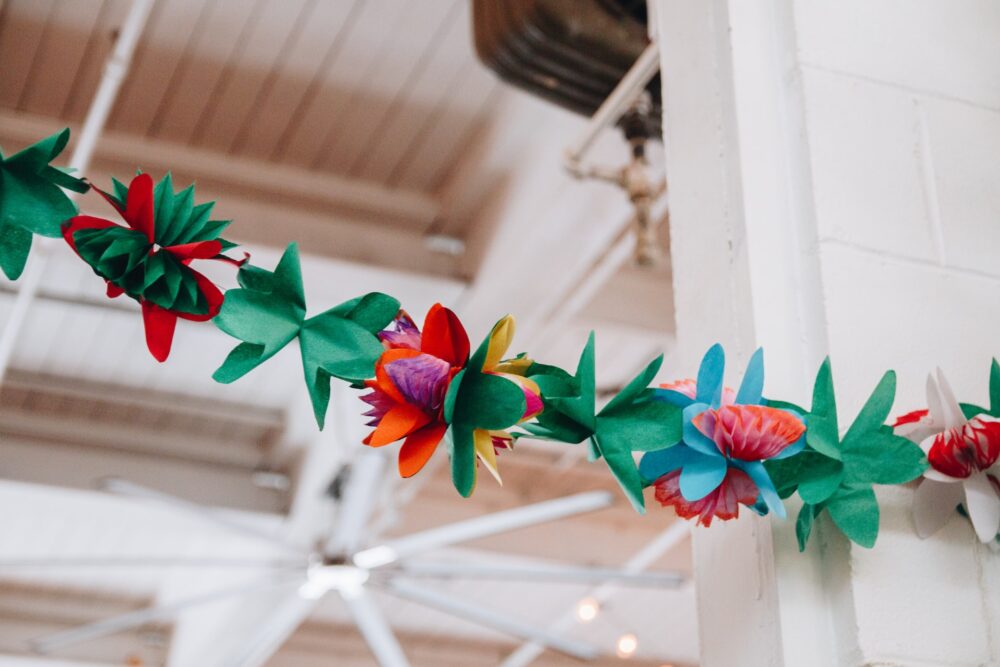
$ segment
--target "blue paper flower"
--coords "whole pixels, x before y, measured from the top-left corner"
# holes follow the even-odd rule
[[[723,385],[725,361],[723,348],[717,343],[704,355],[695,384],[688,381],[667,385],[657,391],[657,398],[683,408],[682,440],[673,447],[645,454],[640,464],[640,475],[657,486],[656,498],[663,504],[674,506],[679,515],[686,518],[698,517],[698,522],[707,526],[713,517],[727,519],[737,517],[739,504],[748,505],[760,513],[773,512],[781,517],[785,516],[784,506],[763,464],[764,460],[785,458],[800,452],[805,445],[805,425],[801,417],[789,411],[767,406],[762,398],[764,374],[762,349],[758,349],[751,358],[739,389],[735,394]]]

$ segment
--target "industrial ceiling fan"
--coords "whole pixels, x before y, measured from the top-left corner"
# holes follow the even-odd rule
[[[102,486],[114,494],[161,504],[191,514],[242,535],[258,539],[287,552],[289,556],[266,561],[274,577],[250,584],[214,591],[199,596],[132,612],[36,638],[30,644],[38,653],[52,653],[78,643],[172,618],[190,607],[267,590],[287,590],[284,598],[274,609],[267,625],[218,667],[262,667],[328,595],[339,596],[380,667],[408,667],[409,662],[370,592],[374,589],[583,660],[594,660],[601,653],[593,646],[555,634],[413,582],[420,579],[491,579],[599,584],[606,582],[637,586],[678,587],[684,576],[669,572],[636,573],[622,570],[557,565],[530,567],[467,563],[436,563],[409,560],[413,557],[440,548],[605,508],[613,504],[613,495],[605,491],[587,492],[485,515],[365,547],[365,533],[376,502],[386,458],[379,450],[365,450],[351,468],[338,513],[339,519],[327,542],[314,550],[305,550],[266,533],[232,521],[203,506],[119,479],[107,479]],[[25,567],[135,566],[219,566],[262,565],[259,561],[151,558],[133,559],[40,559],[0,562],[0,570]]]

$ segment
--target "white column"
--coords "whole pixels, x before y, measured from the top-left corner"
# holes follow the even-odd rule
[[[744,122],[756,125],[759,132],[776,133],[766,108],[738,104],[746,92],[741,86],[745,63],[735,56],[735,49],[747,47],[731,40],[732,15],[726,1],[659,0],[658,11],[664,93],[666,164],[670,195],[671,247],[677,323],[677,353],[692,375],[703,351],[717,340],[726,346],[732,383],[757,345],[770,346],[768,390],[799,391],[806,385],[802,367],[820,354],[814,338],[805,334],[816,326],[798,298],[798,287],[815,282],[815,267],[808,263],[788,263],[787,258],[810,240],[797,229],[798,219],[791,207],[795,202],[780,193],[789,158],[786,150],[772,150],[763,137],[742,131]],[[746,512],[736,521],[694,530],[694,551],[702,664],[708,667],[738,665],[745,667],[785,665],[770,521]]]
[[[995,49],[1000,31],[1000,7],[986,0],[828,3],[817,0],[706,1],[659,0],[678,339],[683,360],[693,365],[704,346],[718,338],[743,357],[756,342],[767,348],[768,394],[807,403],[812,374],[824,354],[831,353],[842,421],[851,419],[884,370],[892,367],[900,374],[896,413],[923,406],[923,376],[940,363],[965,401],[984,402],[989,358],[997,354],[1000,229],[1000,170],[1000,60],[983,55]],[[696,533],[695,552],[702,654],[704,665],[848,665],[965,666],[1000,663],[1000,556],[978,543],[959,516],[937,537],[923,542],[915,536],[910,515],[911,488],[878,488],[882,514],[880,538],[873,551],[854,547],[822,520],[805,554],[797,553],[791,522],[749,520]]]

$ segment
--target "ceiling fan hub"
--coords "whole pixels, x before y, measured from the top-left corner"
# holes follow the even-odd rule
[[[308,568],[306,581],[299,587],[299,595],[304,598],[311,599],[318,599],[332,591],[336,591],[345,597],[351,598],[360,595],[363,586],[368,580],[370,575],[368,570],[351,565],[341,564],[317,564]]]

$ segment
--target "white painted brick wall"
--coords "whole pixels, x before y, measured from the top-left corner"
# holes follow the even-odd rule
[[[842,412],[852,417],[884,369],[896,368],[900,382],[897,412],[923,405],[923,379],[935,364],[942,365],[964,400],[984,401],[989,360],[1000,353],[1000,2],[986,0],[794,0],[795,22],[805,96],[804,100],[830,346]],[[1000,556],[977,543],[968,525],[957,519],[940,534],[924,542],[914,535],[910,515],[911,489],[887,488],[879,493],[883,504],[882,530],[875,550],[852,549],[851,575],[858,642],[867,664],[966,666],[1000,664]]]

